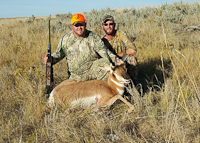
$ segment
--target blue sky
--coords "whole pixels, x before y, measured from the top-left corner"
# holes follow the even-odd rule
[[[164,4],[166,3],[171,4],[175,2],[179,2],[180,0],[0,0],[0,18],[24,17],[31,17],[32,15],[37,16],[46,16],[58,14],[64,14],[69,12],[73,13],[71,14],[77,13],[82,11],[87,12],[91,11],[93,9],[103,9],[108,7],[112,9],[119,8],[124,9],[122,8],[133,6],[136,8],[140,6],[152,6]],[[199,2],[199,0],[182,0],[184,2]]]

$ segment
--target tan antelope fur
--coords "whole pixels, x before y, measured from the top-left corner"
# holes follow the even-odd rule
[[[79,104],[83,107],[87,107],[93,104],[95,104],[99,107],[106,107],[111,105],[118,99],[119,99],[129,106],[128,112],[130,113],[134,108],[135,107],[131,104],[121,96],[124,93],[125,85],[129,83],[131,79],[130,78],[126,71],[125,64],[121,64],[121,65],[112,66],[108,66],[100,67],[104,70],[110,71],[109,72],[109,76],[108,81],[96,80],[87,81],[81,82],[76,82],[76,80],[71,80],[73,79],[66,80],[61,83],[56,87],[54,89],[51,93],[48,101],[50,105],[54,104],[54,100],[57,103],[62,104],[66,104],[72,107]]]

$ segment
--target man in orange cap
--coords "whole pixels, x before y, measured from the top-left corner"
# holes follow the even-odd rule
[[[72,31],[64,35],[61,39],[58,45],[56,50],[52,55],[52,64],[55,64],[61,60],[65,57],[66,57],[68,66],[68,74],[70,79],[74,79],[78,81],[95,80],[107,80],[108,76],[107,72],[100,69],[99,67],[110,63],[106,53],[106,48],[100,37],[95,33],[86,29],[86,24],[84,16],[80,14],[76,14],[72,16],[71,21],[71,25]],[[113,61],[116,57],[112,52],[108,51],[108,55]],[[45,56],[44,59],[45,65],[47,60],[47,56]]]
[[[80,14],[76,14],[72,16],[71,23],[71,27],[74,31],[74,36],[78,38],[83,37],[84,37],[84,36],[86,29],[86,25],[84,16]]]

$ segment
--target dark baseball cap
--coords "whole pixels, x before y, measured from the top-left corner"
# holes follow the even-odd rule
[[[106,23],[108,21],[113,21],[114,23],[114,19],[111,15],[107,15],[103,17],[102,22],[102,23]]]

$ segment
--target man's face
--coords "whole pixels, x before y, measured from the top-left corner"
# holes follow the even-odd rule
[[[71,26],[74,31],[74,33],[75,37],[79,38],[84,36],[85,35],[86,27],[86,23],[78,23],[75,25],[71,25]]]
[[[115,31],[115,23],[112,21],[107,21],[107,22],[102,24],[102,29],[105,31],[106,35],[113,35]]]

